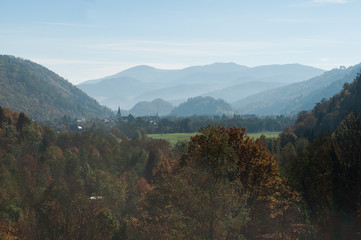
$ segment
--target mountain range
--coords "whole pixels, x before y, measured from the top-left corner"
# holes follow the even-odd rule
[[[260,115],[292,115],[304,110],[311,110],[320,100],[329,98],[341,90],[344,84],[352,82],[361,71],[361,64],[346,68],[344,67],[336,68],[326,72],[322,70],[297,64],[273,65],[250,68],[232,63],[216,63],[211,65],[191,67],[179,70],[161,70],[146,66],[140,66],[129,69],[109,77],[83,83],[78,86],[93,97],[113,108],[117,104],[123,108],[137,102],[151,101],[159,98],[174,105],[178,105],[190,98],[194,98],[198,96],[209,97],[216,99],[222,99],[232,105],[232,112],[243,115],[253,114]],[[150,111],[139,112],[132,111],[138,115],[146,115]],[[109,92],[111,97],[106,97]]]
[[[24,112],[33,119],[39,122],[43,122],[49,120],[62,117],[66,115],[73,118],[90,118],[106,116],[112,114],[111,110],[101,105],[82,91],[58,75],[44,67],[31,61],[6,55],[0,55],[0,106],[6,107],[18,112]]]
[[[129,69],[112,76],[101,79],[84,82],[78,86],[101,102],[113,108],[132,106],[129,111],[124,111],[125,114],[131,114],[136,116],[153,115],[170,115],[185,116],[206,114],[211,115],[253,114],[258,115],[292,115],[304,110],[310,110],[323,99],[327,99],[341,90],[344,84],[352,82],[361,71],[361,64],[347,68],[343,67],[326,72],[322,70],[297,64],[279,65],[273,65],[250,68],[232,63],[216,63],[211,65],[191,67],[179,70],[162,70],[147,66],[140,66]],[[109,108],[102,106],[94,99],[90,97],[81,90],[53,72],[40,65],[27,60],[5,55],[0,55],[0,105],[18,112],[24,112],[37,121],[42,122],[62,117],[66,115],[75,118],[88,118],[109,116],[113,113]]]
[[[322,74],[324,70],[298,64],[272,65],[253,67],[248,67],[232,63],[215,63],[209,65],[188,67],[188,68],[177,70],[163,70],[144,65],[131,68],[111,76],[100,79],[87,81],[78,85],[78,87],[101,103],[113,109],[117,109],[119,107],[123,109],[130,109],[137,103],[141,101],[151,101],[155,99],[160,98],[173,104],[177,105],[185,101],[189,98],[200,96],[208,96],[216,98],[221,98],[228,102],[233,102],[259,92],[297,82],[303,81]]]

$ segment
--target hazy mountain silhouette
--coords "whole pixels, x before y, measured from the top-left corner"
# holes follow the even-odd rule
[[[260,91],[277,87],[283,84],[298,82],[322,74],[323,70],[298,64],[275,65],[261,66],[252,68],[232,63],[216,63],[208,65],[188,67],[188,68],[177,70],[163,70],[144,65],[131,68],[111,76],[95,80],[87,81],[77,86],[103,104],[115,109],[119,106],[125,109],[129,109],[140,101],[151,101],[157,98],[165,99],[165,101],[178,102],[192,97],[210,95],[214,94],[215,98],[219,94],[223,96],[227,96],[232,101],[243,98],[251,93],[257,92],[255,85],[249,82],[258,82]],[[241,89],[240,93],[232,89]],[[242,89],[241,84],[245,84]],[[217,92],[215,91],[222,91],[222,93]]]
[[[256,81],[252,82],[247,82],[240,84],[233,85],[229,87],[223,88],[223,89],[210,92],[203,94],[203,96],[210,96],[214,98],[219,98],[223,99],[228,102],[232,102],[236,101],[240,99],[240,97],[244,98],[263,91],[279,87],[285,85],[285,83],[273,82],[261,82]]]

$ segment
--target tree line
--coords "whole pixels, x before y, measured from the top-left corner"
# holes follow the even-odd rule
[[[184,133],[193,133],[197,132],[203,127],[210,125],[215,125],[224,126],[227,128],[233,127],[246,128],[248,133],[271,132],[280,132],[288,126],[293,125],[297,117],[292,116],[276,116],[258,117],[254,115],[240,116],[241,115],[225,116],[195,116],[185,117],[165,116],[167,117],[153,116],[135,117],[130,114],[127,116],[121,116],[119,113],[114,116],[104,119],[94,119],[85,121],[77,122],[77,120],[66,115],[61,118],[54,119],[53,121],[47,121],[46,125],[50,126],[57,131],[64,132],[68,131],[77,132],[79,131],[78,126],[91,131],[98,131],[101,129],[106,132],[110,130],[118,137],[126,137],[130,138],[139,136],[139,132],[144,132],[148,134]]]

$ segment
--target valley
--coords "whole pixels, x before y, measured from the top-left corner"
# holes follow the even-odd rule
[[[361,86],[360,65],[323,72],[307,80],[276,86],[274,79],[265,73],[269,82],[248,82],[213,91],[214,96],[224,94],[233,99],[241,91],[248,91],[248,97],[230,104],[221,98],[216,99],[209,96],[194,96],[175,106],[160,98],[150,101],[141,101],[127,112],[118,107],[117,112],[103,106],[76,87],[41,65],[3,54],[0,58],[0,169],[0,238],[8,239],[74,239],[137,239],[162,239],[163,235],[171,238],[199,236],[203,240],[211,231],[218,236],[226,234],[252,239],[277,239],[280,234],[289,239],[305,239],[309,236],[329,240],[335,231],[340,236],[357,236],[359,228],[358,208],[360,187]],[[117,78],[110,77],[103,86],[101,80],[86,84],[96,84],[98,90],[107,91],[118,101],[118,92],[135,96],[130,90],[136,91],[142,83],[134,77],[149,81],[144,90],[155,79],[166,81],[165,72],[171,77],[173,73],[143,66],[125,71],[131,76],[119,74],[121,82],[129,84],[128,92],[119,85]],[[185,77],[190,73],[195,76],[194,70],[206,69],[211,82],[227,74],[218,72],[225,68],[240,71],[254,70],[233,64],[216,64],[183,70],[182,81],[189,83],[188,87],[173,86],[182,94],[188,94],[186,90],[200,86],[190,84],[194,79]],[[208,228],[210,215],[213,219],[212,227],[222,226],[212,231]],[[341,221],[346,216],[353,224],[349,225]],[[334,232],[323,226],[334,225]],[[236,228],[227,227],[231,220]],[[171,87],[165,89],[164,93],[173,91]],[[153,89],[156,95],[164,91]],[[253,88],[263,92],[254,94]]]
[[[199,0],[188,1],[140,0],[134,1],[100,0],[21,1],[0,1],[0,240],[361,240],[361,35],[359,30],[361,1],[347,0],[248,1],[230,0],[221,1]]]

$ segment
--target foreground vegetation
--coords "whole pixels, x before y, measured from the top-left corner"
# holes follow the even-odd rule
[[[301,112],[294,125],[285,129],[277,139],[253,139],[241,128],[211,125],[192,137],[188,143],[181,142],[172,146],[168,141],[149,138],[143,128],[138,128],[134,133],[124,126],[135,126],[139,119],[128,118],[109,125],[99,121],[87,122],[83,130],[77,132],[59,131],[37,124],[23,113],[15,113],[5,108],[0,109],[0,239],[212,239],[358,239],[361,228],[361,103],[361,76],[354,83],[345,85],[343,91],[328,100],[321,101],[311,112]]]
[[[245,131],[235,128],[214,127],[206,128],[200,135],[196,135],[188,144],[176,144],[173,148],[168,141],[150,139],[144,134],[132,139],[125,137],[119,142],[114,129],[105,132],[96,128],[91,131],[57,133],[50,128],[38,125],[22,113],[19,115],[1,107],[0,116],[1,129],[0,134],[1,173],[0,186],[0,239],[165,239],[174,238],[217,239],[227,235],[229,239],[250,238],[265,238],[278,235],[291,236],[299,234],[303,226],[297,204],[299,200],[297,193],[290,190],[279,175],[278,166],[273,158],[265,149],[261,140],[253,140],[246,135]],[[291,219],[296,225],[283,224],[283,218]]]
[[[317,104],[311,112],[301,112],[294,126],[286,129],[280,136],[278,148],[273,148],[273,153],[280,165],[282,174],[288,179],[288,184],[303,195],[304,211],[309,215],[309,219],[316,228],[320,239],[359,239],[361,230],[361,103],[361,78],[360,74],[353,83],[344,85],[341,92],[328,100],[324,100]]]

